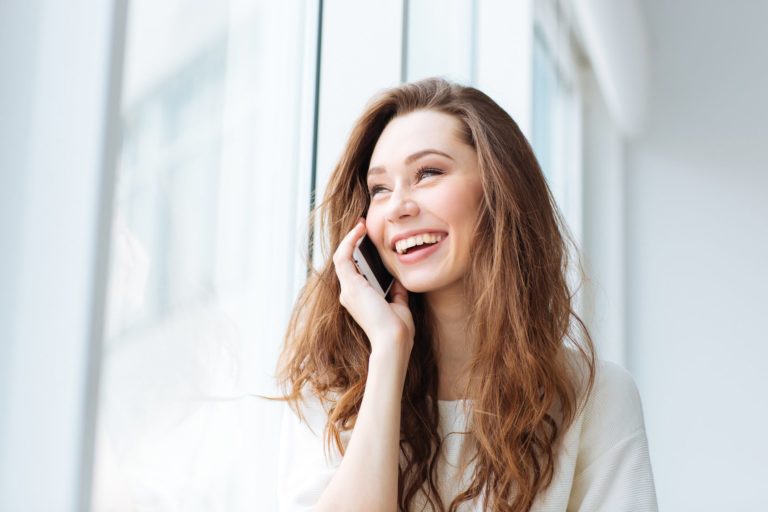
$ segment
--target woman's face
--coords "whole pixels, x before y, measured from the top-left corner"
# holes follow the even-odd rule
[[[390,272],[410,291],[419,293],[437,290],[453,285],[462,279],[468,267],[474,226],[482,197],[481,179],[475,150],[458,139],[460,122],[451,115],[431,110],[421,110],[394,118],[384,129],[375,146],[367,178],[370,202],[366,223],[367,232]],[[433,247],[424,244],[423,248],[402,256],[398,253],[393,243],[399,236],[413,233],[440,233],[444,238]],[[444,156],[427,150],[442,152]]]

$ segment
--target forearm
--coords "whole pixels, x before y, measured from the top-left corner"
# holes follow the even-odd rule
[[[393,349],[372,354],[369,361],[369,370],[360,410],[342,461],[333,478],[319,500],[315,510],[320,511],[364,510],[393,512],[397,510],[397,483],[398,477],[401,401],[408,356],[399,355]]]

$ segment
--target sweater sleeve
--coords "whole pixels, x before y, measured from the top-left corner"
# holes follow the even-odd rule
[[[305,396],[301,410],[304,417],[303,421],[289,405],[285,404],[282,420],[279,449],[277,495],[277,511],[282,512],[295,512],[312,510],[332,478],[341,461],[341,457],[333,442],[327,458],[324,448],[324,430],[327,419],[327,413],[318,399]],[[346,445],[345,433],[342,433],[342,442]]]
[[[584,410],[584,417],[573,484],[567,510],[571,512],[602,511],[631,511],[654,512],[658,510],[640,397],[634,380],[628,372],[614,363],[602,361],[598,365],[594,390]]]

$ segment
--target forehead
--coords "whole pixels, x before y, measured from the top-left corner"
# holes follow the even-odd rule
[[[436,149],[447,153],[456,159],[472,149],[460,141],[458,136],[461,126],[460,121],[448,114],[429,110],[422,110],[396,117],[389,122],[378,139],[371,157],[370,167],[385,167],[389,165],[401,165],[409,155],[427,148]]]

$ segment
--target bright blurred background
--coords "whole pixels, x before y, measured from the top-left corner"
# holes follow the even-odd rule
[[[768,2],[760,0],[408,0],[384,2],[352,0],[104,1],[4,0],[0,10],[0,511],[273,511],[281,406],[252,396],[277,393],[272,376],[291,308],[306,275],[305,259],[322,259],[318,246],[310,247],[307,214],[323,190],[355,119],[373,93],[400,83],[437,75],[482,89],[513,116],[531,142],[582,252],[588,279],[579,294],[579,307],[595,338],[600,356],[630,369],[641,392],[660,509],[677,511],[768,510],[762,485],[767,478],[768,374],[768,128]]]

